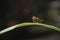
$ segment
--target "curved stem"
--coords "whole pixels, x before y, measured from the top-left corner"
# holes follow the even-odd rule
[[[49,25],[40,23],[20,23],[22,24],[18,24],[5,29],[1,31],[0,30],[0,34],[2,34],[12,30],[16,28],[25,26],[36,25],[41,27],[42,26],[48,28],[59,31],[60,33],[60,28],[58,28],[54,26]]]

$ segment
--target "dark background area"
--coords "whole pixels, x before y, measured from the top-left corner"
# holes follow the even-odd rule
[[[0,18],[1,22],[0,20],[1,24],[0,22],[2,29],[6,27],[4,26],[8,27],[19,23],[27,22],[31,22],[32,21],[31,17],[32,19],[32,16],[36,16],[42,19],[43,20],[45,21],[43,23],[47,24],[45,23],[49,24],[54,25],[59,27],[60,20],[59,16],[60,17],[59,13],[60,15],[60,8],[59,3],[60,1],[58,0],[2,0],[1,7],[1,15],[0,13],[1,17],[0,15],[1,20]]]
[[[60,25],[60,6],[59,5],[60,1],[58,0],[2,0],[1,4],[1,8],[0,21],[0,25],[1,23],[0,27],[1,25],[0,29],[4,29],[5,28],[19,23],[28,22],[32,22],[32,16],[36,16],[43,20],[44,20],[43,23],[48,24],[54,25],[60,27],[59,23]]]
[[[1,13],[0,13],[0,30],[2,30],[8,27],[13,26],[13,25],[19,24],[19,23],[23,23],[23,22],[32,22],[32,16],[36,16],[43,20],[43,21],[42,23],[56,26],[60,28],[60,0],[2,0],[2,3],[1,3]],[[17,32],[14,30],[14,32],[13,31],[6,34],[5,34],[5,36],[3,35],[2,40],[9,40],[11,36],[12,36],[11,40],[12,40],[12,38],[15,38],[17,36],[16,34],[18,34],[21,33],[22,35],[27,35],[29,33],[25,34],[26,32],[30,32],[28,31],[29,27],[26,28],[25,26],[24,28],[18,29],[18,32]],[[45,29],[46,31],[43,31],[43,32],[47,32],[47,34],[49,34],[50,35],[49,33],[51,33],[51,35],[52,35],[50,38],[50,40],[53,40],[53,37],[56,38],[59,40],[59,36],[60,36],[59,32],[58,33],[57,32],[49,29],[44,28],[42,29],[42,28],[36,27],[34,26],[32,28],[29,29],[34,29],[32,30],[33,32],[32,32],[34,34],[35,31],[38,31],[41,29],[40,33],[42,33],[42,30]],[[33,37],[31,39],[29,38],[26,39],[26,40],[35,40]],[[42,37],[42,39],[40,39],[40,40],[44,40],[45,37],[44,38]],[[6,39],[4,37],[9,38],[9,39]],[[39,37],[38,38],[36,38],[36,40],[38,39],[39,40]],[[22,39],[25,40],[22,36]],[[50,30],[49,32],[47,32],[48,30]],[[39,32],[38,33],[39,35],[40,36]],[[46,38],[46,40],[49,40]],[[16,34],[14,34],[15,32]],[[55,35],[56,37],[54,37]],[[13,39],[13,40],[15,40],[15,39]],[[22,30],[22,31],[19,30]],[[50,31],[52,31],[50,32]],[[55,34],[53,35],[53,34]],[[17,40],[17,38],[16,39]],[[16,29],[17,30],[17,29]],[[34,31],[33,30],[34,30]],[[19,32],[20,31],[20,32]],[[21,32],[22,32],[22,33]],[[36,32],[37,33],[37,32]],[[13,35],[14,34],[14,35]],[[43,35],[43,34],[42,34]],[[15,35],[16,35],[16,36]],[[15,36],[15,37],[14,37]],[[47,36],[48,37],[48,36]],[[53,36],[53,37],[52,36]],[[20,38],[20,37],[19,37]],[[55,39],[54,40],[55,40]]]

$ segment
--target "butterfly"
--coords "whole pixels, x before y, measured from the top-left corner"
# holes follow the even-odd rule
[[[43,20],[35,16],[32,16],[32,21],[36,23],[40,23],[44,21]]]

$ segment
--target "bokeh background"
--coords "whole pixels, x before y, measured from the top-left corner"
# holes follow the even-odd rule
[[[60,0],[2,0],[2,3],[1,3],[1,13],[0,13],[0,30],[2,30],[8,27],[13,26],[13,25],[19,24],[19,23],[23,23],[23,22],[32,22],[32,16],[36,16],[43,20],[43,21],[42,23],[46,24],[53,25],[60,28]],[[55,38],[57,38],[57,36],[60,36],[55,34],[53,36],[50,36],[51,38],[50,40],[53,40],[53,39],[55,40]],[[36,27],[32,27],[32,30],[33,30],[35,31],[38,30],[39,31],[39,28]],[[32,38],[32,39],[29,39],[29,40],[37,40],[37,39],[40,40],[40,38],[34,39]],[[48,40],[49,38],[47,39],[45,37],[41,39],[41,40],[44,40],[45,39]],[[40,32],[43,31],[41,30]],[[27,38],[26,40],[28,40]],[[1,39],[4,40],[4,39]],[[5,35],[5,36],[7,36]],[[58,40],[56,39],[56,40]],[[23,29],[24,29],[24,28]],[[33,31],[32,31],[33,32]],[[13,33],[14,34],[14,33]],[[16,35],[16,34],[15,35]],[[56,35],[56,36],[55,35]],[[16,40],[17,40],[17,39]]]
[[[0,24],[1,28],[2,29],[3,29],[10,26],[20,23],[27,22],[32,22],[32,18],[31,20],[32,16],[36,16],[43,20],[43,23],[48,24],[54,25],[55,26],[60,27],[59,23],[60,25],[60,0],[3,0],[2,2],[1,11],[1,12],[0,16],[1,14],[0,18],[1,16],[0,21],[1,26]]]

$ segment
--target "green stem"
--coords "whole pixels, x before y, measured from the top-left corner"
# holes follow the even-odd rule
[[[5,29],[1,31],[0,30],[0,34],[3,34],[16,28],[25,26],[36,25],[41,27],[42,26],[48,28],[59,31],[60,33],[60,28],[58,28],[54,26],[49,25],[40,23],[20,23],[22,24],[18,24]]]

